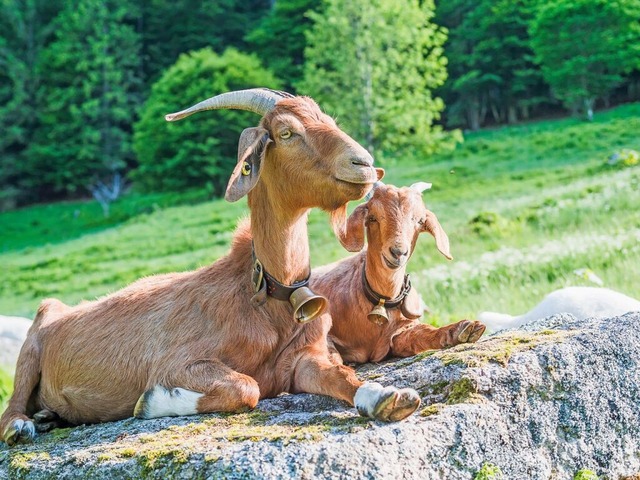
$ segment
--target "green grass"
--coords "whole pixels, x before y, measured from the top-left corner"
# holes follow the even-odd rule
[[[454,262],[448,262],[435,250],[433,239],[426,236],[419,242],[409,269],[413,279],[433,313],[432,322],[441,323],[475,315],[483,309],[518,314],[529,309],[551,290],[568,285],[591,285],[572,272],[587,267],[603,279],[605,285],[635,297],[640,297],[640,167],[617,169],[604,165],[608,156],[622,148],[640,149],[640,104],[629,104],[597,115],[593,124],[570,119],[533,123],[473,133],[454,152],[432,158],[403,157],[379,159],[388,172],[385,182],[405,186],[417,181],[432,181],[435,187],[424,195],[426,205],[436,213],[450,237]],[[226,253],[237,218],[247,215],[246,201],[230,204],[220,200],[198,203],[203,192],[187,192],[181,195],[129,196],[114,204],[112,217],[104,219],[98,204],[77,202],[38,206],[0,214],[0,262],[3,274],[0,278],[0,313],[31,316],[42,298],[52,295],[71,304],[116,290],[144,275],[198,268]],[[315,212],[310,217],[310,237],[313,266],[347,256],[331,232],[326,214]]]
[[[10,394],[13,388],[13,376],[6,371],[0,368],[0,413],[4,411],[6,407]]]

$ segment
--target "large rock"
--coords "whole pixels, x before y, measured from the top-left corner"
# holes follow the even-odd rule
[[[577,321],[569,315],[556,316],[515,331],[498,333],[474,345],[463,345],[448,350],[360,368],[361,376],[386,384],[416,387],[424,401],[419,413],[398,424],[378,424],[358,417],[353,409],[337,401],[313,395],[288,395],[262,402],[254,412],[235,415],[208,415],[144,421],[129,419],[115,423],[58,430],[40,437],[35,444],[12,448],[0,447],[0,478],[143,478],[333,478],[448,479],[495,478],[518,479],[571,479],[584,468],[614,480],[640,473],[640,339],[640,313],[610,319]]]
[[[26,318],[10,316],[4,316],[0,315],[0,368],[3,367],[12,370],[15,365],[20,349],[32,322]]]

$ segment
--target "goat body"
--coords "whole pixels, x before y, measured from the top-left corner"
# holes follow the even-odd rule
[[[478,315],[479,320],[485,323],[489,329],[493,331],[501,329],[520,327],[526,323],[562,313],[568,313],[580,320],[588,318],[606,318],[618,316],[633,311],[640,311],[640,301],[636,300],[621,293],[606,288],[594,287],[566,287],[551,292],[537,305],[527,313],[517,316],[488,311],[482,312]]]
[[[370,154],[338,128],[330,117],[323,114],[312,100],[305,97],[280,97],[267,91],[269,104],[259,127],[245,130],[241,136],[237,164],[227,190],[227,197],[235,200],[248,193],[251,213],[251,232],[247,223],[237,228],[230,253],[211,265],[192,272],[151,276],[102,299],[69,307],[54,299],[43,301],[21,351],[17,364],[14,392],[0,421],[1,437],[9,444],[33,438],[35,428],[31,420],[58,418],[74,424],[112,421],[133,415],[141,418],[223,411],[235,411],[255,407],[259,399],[285,392],[323,393],[355,404],[363,414],[386,420],[397,420],[410,414],[420,405],[417,393],[408,389],[401,390],[359,382],[352,369],[331,362],[326,337],[331,324],[328,314],[306,324],[295,323],[291,304],[268,297],[265,303],[257,307],[250,301],[255,292],[251,279],[253,249],[267,271],[285,285],[305,279],[309,273],[309,250],[306,225],[308,209],[316,206],[332,211],[364,195],[381,173],[376,174]],[[204,101],[195,110],[215,108]]]
[[[419,234],[427,230],[435,237],[437,247],[446,257],[450,258],[448,238],[434,214],[425,208],[420,194],[424,184],[411,188],[382,185],[376,187],[370,200],[356,208],[349,218],[344,241],[351,250],[360,250],[364,245],[365,228],[368,248],[353,256],[330,265],[313,269],[311,287],[329,299],[333,322],[329,338],[344,361],[362,363],[369,361],[377,362],[389,356],[406,357],[426,350],[443,348],[461,343],[477,341],[484,331],[484,326],[479,322],[465,320],[439,328],[421,323],[417,318],[421,313],[421,299],[413,287],[404,300],[405,311],[415,312],[414,318],[407,318],[399,308],[387,309],[388,321],[381,325],[374,324],[367,318],[373,306],[364,293],[361,273],[365,269],[367,279],[372,288],[386,298],[396,298],[402,289],[407,262],[414,250]]]

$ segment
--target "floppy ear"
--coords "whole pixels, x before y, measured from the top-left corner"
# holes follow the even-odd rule
[[[440,224],[435,214],[427,209],[427,216],[422,230],[429,232],[435,239],[437,248],[447,259],[451,260],[452,258],[449,247],[449,240],[447,235]]]
[[[334,232],[345,249],[350,252],[359,252],[364,246],[364,223],[368,211],[367,202],[358,206],[345,222],[346,212],[346,205],[332,212],[331,219]]]
[[[263,166],[263,162],[267,146],[272,142],[266,129],[260,127],[246,128],[242,133],[240,137],[238,149],[238,162],[231,175],[225,194],[225,199],[230,202],[234,202],[238,200],[248,193],[257,183]]]

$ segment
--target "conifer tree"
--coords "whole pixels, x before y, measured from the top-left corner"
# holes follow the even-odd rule
[[[57,20],[55,40],[44,52],[40,70],[45,80],[40,94],[41,110],[41,124],[36,132],[34,145],[30,149],[26,164],[28,181],[44,195],[85,193],[93,182],[106,179],[121,171],[133,161],[131,145],[131,127],[141,100],[140,55],[140,37],[134,28],[139,14],[128,3],[118,0],[81,0],[68,4]]]

